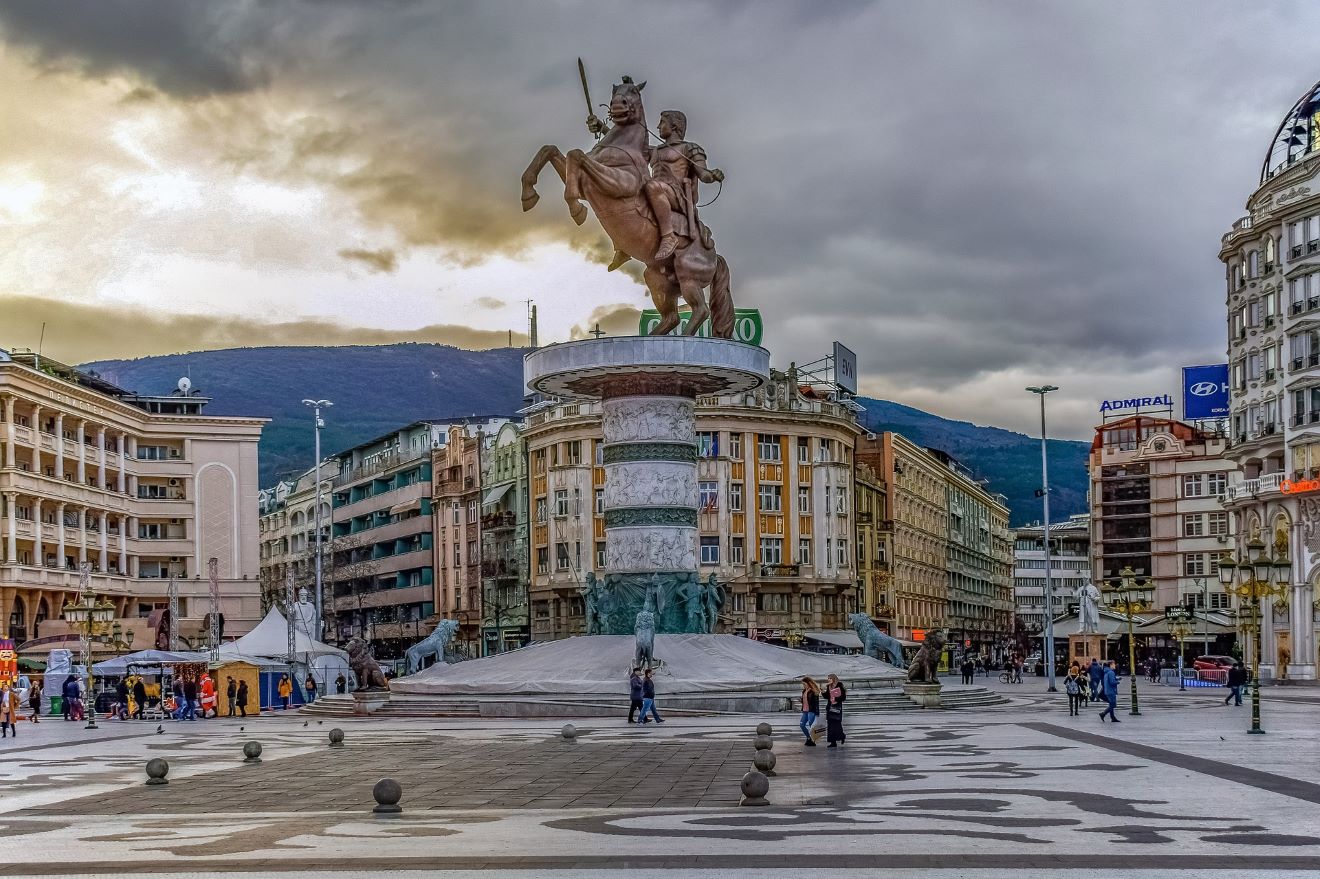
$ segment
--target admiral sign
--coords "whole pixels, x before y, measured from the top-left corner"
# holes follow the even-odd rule
[[[1189,421],[1222,418],[1229,416],[1229,366],[1225,364],[1183,367],[1184,409],[1184,418]]]
[[[1172,408],[1174,404],[1170,394],[1133,398],[1103,400],[1098,410],[1103,413],[1128,409]]]

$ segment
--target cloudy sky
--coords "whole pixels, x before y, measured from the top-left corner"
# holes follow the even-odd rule
[[[583,55],[597,102],[623,73],[645,80],[649,121],[674,106],[728,180],[705,216],[732,268],[736,303],[761,308],[775,361],[813,361],[839,338],[859,353],[863,391],[953,417],[1032,431],[1037,411],[1022,386],[1047,381],[1064,388],[1050,400],[1058,433],[1086,437],[1101,398],[1177,391],[1177,366],[1222,359],[1224,329],[1219,237],[1243,210],[1276,123],[1320,71],[1314,48],[1320,9],[1311,4],[950,2],[933,3],[683,2],[623,4],[292,0],[68,0],[0,4],[0,346],[35,346],[44,321],[47,353],[68,361],[245,345],[430,340],[482,348],[524,341],[526,300],[538,303],[542,341],[569,339],[594,325],[633,332],[646,290],[625,272],[605,273],[608,246],[594,218],[579,230],[568,218],[552,170],[541,178],[542,204],[522,214],[517,179],[539,145],[589,146],[574,58]]]

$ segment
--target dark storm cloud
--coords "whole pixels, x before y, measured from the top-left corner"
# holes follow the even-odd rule
[[[358,248],[346,248],[338,251],[338,255],[343,259],[360,263],[366,266],[371,271],[382,273],[392,273],[397,269],[398,263],[397,253],[391,249],[385,248],[377,250]]]
[[[312,179],[351,194],[363,216],[413,246],[442,243],[470,262],[555,237],[599,262],[610,250],[593,219],[580,231],[571,225],[552,169],[540,176],[541,204],[529,215],[518,211],[518,175],[540,143],[588,146],[574,56],[584,55],[597,103],[624,72],[650,82],[644,95],[651,124],[669,106],[687,111],[691,136],[729,176],[719,200],[703,211],[732,267],[735,298],[762,309],[777,359],[811,361],[839,337],[860,353],[864,379],[947,390],[947,414],[957,414],[959,385],[994,374],[1069,377],[1072,394],[1099,396],[1122,378],[1222,358],[1224,344],[1219,236],[1242,211],[1273,126],[1302,89],[1320,73],[1312,48],[1316,12],[1304,3],[1255,7],[1224,3],[1050,4],[1015,2],[825,4],[677,2],[621,8],[588,3],[506,4],[130,3],[87,0],[77,4],[10,4],[0,9],[5,36],[45,61],[100,75],[128,72],[169,97],[260,95],[303,104],[308,112],[296,122],[213,106],[197,110],[239,166],[279,178]]]

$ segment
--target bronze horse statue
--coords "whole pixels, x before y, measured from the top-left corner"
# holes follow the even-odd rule
[[[645,85],[624,77],[623,82],[613,87],[609,108],[611,127],[588,153],[576,148],[563,155],[555,145],[543,145],[521,177],[523,211],[529,210],[540,200],[535,188],[541,168],[550,163],[565,183],[564,195],[572,218],[579,226],[587,219],[586,200],[617,250],[646,265],[644,279],[661,318],[651,335],[666,335],[681,323],[678,309],[680,298],[692,311],[684,333],[694,336],[709,317],[714,337],[733,338],[734,314],[728,265],[712,246],[704,246],[699,229],[689,229],[673,255],[657,261],[661,232],[643,190],[650,175],[648,161],[650,151],[645,115],[640,92]],[[703,290],[710,286],[709,306]]]

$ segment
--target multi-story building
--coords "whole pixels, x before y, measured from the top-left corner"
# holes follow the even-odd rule
[[[433,452],[433,465],[436,475],[433,497],[434,501],[436,542],[435,561],[438,576],[434,591],[434,601],[441,617],[456,620],[460,625],[451,644],[472,656],[481,656],[483,643],[481,545],[482,467],[482,449],[486,433],[479,427],[470,429],[462,425],[449,425],[445,440]]]
[[[698,398],[696,409],[699,505],[697,554],[701,578],[714,574],[728,591],[719,630],[779,643],[798,643],[807,632],[844,629],[847,615],[859,607],[854,542],[852,455],[858,428],[850,411],[799,386],[795,374],[774,372],[770,384],[752,394]],[[531,627],[534,640],[556,639],[583,632],[585,624],[581,590],[587,573],[605,574],[604,475],[599,404],[559,403],[529,416],[525,430],[531,485]]]
[[[530,639],[529,566],[529,484],[525,443],[519,426],[508,422],[495,433],[484,437],[481,477],[482,499],[481,520],[482,636],[484,651],[487,655],[522,646]]]
[[[854,469],[854,494],[857,559],[857,575],[862,611],[874,621],[892,620],[892,610],[888,605],[888,588],[890,580],[888,543],[881,526],[889,516],[884,484],[869,466],[858,461]]]
[[[80,565],[90,564],[92,590],[114,604],[121,631],[134,633],[134,645],[152,647],[157,633],[147,623],[168,607],[168,582],[175,579],[179,598],[177,632],[186,644],[200,647],[208,636],[201,625],[210,605],[207,563],[216,558],[225,637],[247,632],[260,618],[257,504],[257,446],[265,419],[206,416],[202,411],[209,399],[193,391],[186,379],[172,395],[152,396],[131,393],[100,377],[28,352],[0,353],[0,408],[2,412],[0,475],[0,617],[4,633],[20,643],[63,636],[69,630],[61,619],[61,607],[77,595]]]
[[[1228,599],[1218,581],[1218,559],[1233,548],[1234,524],[1220,505],[1236,467],[1222,457],[1227,444],[1224,436],[1166,418],[1135,414],[1097,427],[1089,457],[1091,536],[1091,568],[1101,590],[1127,566],[1149,580],[1157,613],[1167,606],[1197,604],[1208,588],[1212,608],[1228,607]]]
[[[259,492],[259,520],[262,604],[264,611],[276,606],[286,612],[286,576],[291,570],[295,590],[301,587],[314,588],[315,578],[316,490],[315,468],[289,480],[282,480],[274,486]],[[321,521],[323,566],[333,544],[331,502],[333,482],[338,473],[338,459],[331,458],[321,467]],[[328,637],[338,637],[332,627]]]
[[[945,621],[951,642],[958,645],[955,651],[975,653],[987,657],[999,658],[1013,633],[1012,552],[1008,529],[1009,510],[1002,495],[991,493],[952,457],[938,450],[928,449],[928,453],[945,465],[945,487],[947,506],[946,568],[948,573],[948,613]]]
[[[322,549],[324,593],[333,622],[330,628],[341,642],[357,635],[371,642],[378,658],[399,658],[405,649],[435,627],[432,491],[432,453],[444,436],[446,425],[422,420],[333,456],[330,540]]]
[[[948,552],[948,466],[925,449],[897,433],[889,432],[865,437],[858,445],[858,461],[870,467],[885,487],[890,518],[883,522],[878,537],[890,547],[888,595],[884,605],[892,609],[893,617],[876,620],[877,624],[902,640],[924,637],[925,631],[947,625],[949,613]]]
[[[1039,523],[1018,528],[1014,533],[1013,572],[1018,635],[1023,646],[1034,645],[1045,629],[1045,547],[1043,541],[1043,526]],[[1051,583],[1053,618],[1067,614],[1070,605],[1078,603],[1077,593],[1080,586],[1092,580],[1090,544],[1091,525],[1089,513],[1072,515],[1067,521],[1051,523],[1049,576]]]

